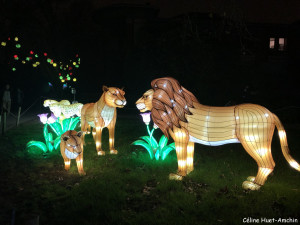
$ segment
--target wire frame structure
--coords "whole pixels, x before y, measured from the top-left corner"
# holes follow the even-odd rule
[[[82,175],[86,175],[83,168],[83,149],[81,144],[82,140],[81,138],[82,134],[82,132],[77,132],[74,130],[68,130],[63,134],[61,135],[61,139],[60,146],[61,154],[64,160],[65,170],[69,170],[70,168],[71,163],[71,159],[76,159],[77,166],[79,174]]]
[[[254,104],[242,104],[234,106],[224,107],[218,107],[202,105],[191,92],[181,86],[179,82],[173,78],[169,77],[155,79],[151,83],[152,89],[146,91],[140,99],[136,103],[137,107],[142,113],[150,109],[153,121],[162,131],[166,137],[171,136],[175,143],[176,151],[178,162],[178,172],[175,174],[171,173],[169,179],[175,179],[180,180],[193,170],[194,147],[194,143],[212,146],[217,146],[232,143],[241,143],[246,151],[256,162],[258,166],[258,172],[256,176],[250,176],[242,185],[244,189],[257,190],[264,184],[269,174],[273,171],[275,164],[271,152],[271,144],[275,126],[278,130],[282,151],[284,156],[290,165],[300,172],[300,166],[290,155],[285,131],[283,126],[277,116],[262,106]]]
[[[84,144],[84,139],[85,135],[91,131],[91,126],[93,129],[92,133],[96,145],[97,155],[105,155],[105,153],[102,149],[102,132],[103,128],[107,127],[109,131],[109,142],[110,154],[116,154],[119,152],[114,148],[115,134],[115,127],[117,115],[117,111],[116,108],[122,108],[126,105],[125,92],[121,89],[115,87],[111,87],[103,86],[103,93],[99,100],[95,103],[90,103],[86,104],[82,107],[81,114],[81,131],[83,131],[83,139],[82,144]]]

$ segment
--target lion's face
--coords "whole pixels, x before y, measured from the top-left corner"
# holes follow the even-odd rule
[[[141,112],[151,111],[153,107],[152,104],[152,102],[154,91],[153,89],[149,89],[149,90],[145,92],[141,98],[137,100],[136,105],[136,106],[139,110]]]
[[[63,142],[65,149],[65,153],[68,158],[75,158],[82,152],[81,143],[82,139],[81,138],[82,134],[81,130],[79,133],[73,130],[72,131],[68,131],[61,136],[61,142]]]
[[[124,98],[125,93],[123,90],[115,87],[109,87],[103,86],[103,90],[105,93],[104,99],[106,104],[111,107],[114,107],[123,108],[126,104],[127,103],[125,97]]]

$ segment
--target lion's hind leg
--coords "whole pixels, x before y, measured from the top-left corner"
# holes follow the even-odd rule
[[[249,155],[257,162],[258,168],[258,172],[256,176],[257,177],[252,176],[248,177],[246,181],[243,182],[242,187],[247,190],[259,190],[262,185],[264,185],[265,181],[266,181],[268,176],[273,170],[275,165],[271,152],[271,146],[270,140],[262,143],[261,142],[257,142],[249,141],[244,140],[242,143],[243,146]]]
[[[193,164],[194,156],[194,144],[193,142],[189,142],[187,146],[187,157],[186,161],[187,165],[187,174],[188,174],[194,170]]]

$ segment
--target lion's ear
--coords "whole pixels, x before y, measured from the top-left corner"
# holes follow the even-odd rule
[[[83,133],[82,131],[79,131],[77,134],[78,137],[81,137]]]
[[[63,137],[62,135],[62,140],[66,142],[69,138],[70,140],[70,137],[66,135],[64,135]]]
[[[103,85],[102,90],[103,88],[103,92],[105,92],[109,90],[109,88],[107,86]]]

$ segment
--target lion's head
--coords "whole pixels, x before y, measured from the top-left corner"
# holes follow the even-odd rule
[[[82,139],[81,138],[82,134],[81,130],[80,132],[76,132],[75,130],[70,130],[61,135],[61,142],[63,142],[65,150],[65,155],[70,159],[74,159],[82,152],[81,143]]]
[[[193,108],[193,102],[199,102],[194,95],[179,84],[179,83],[176,79],[169,77],[155,79],[151,83],[152,89],[148,90],[136,103],[138,108],[142,113],[150,109],[153,121],[162,131],[165,135],[165,136],[169,137],[168,132],[169,129],[173,130],[173,126],[180,128],[181,126],[179,122],[187,122],[185,115],[190,113],[189,108]],[[144,97],[145,96],[149,101],[148,103]]]
[[[111,87],[103,86],[104,98],[105,103],[109,106],[112,107],[114,107],[123,108],[126,104],[127,103],[125,97],[124,98],[125,93],[123,90],[115,87]]]
[[[154,91],[153,89],[149,89],[149,90],[145,92],[141,98],[136,102],[136,106],[140,111],[141,112],[151,111],[153,107],[152,104],[153,95]]]

